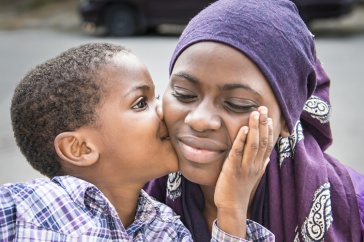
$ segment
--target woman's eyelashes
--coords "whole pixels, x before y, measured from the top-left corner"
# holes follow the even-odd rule
[[[258,109],[258,107],[260,106],[251,104],[249,105],[238,105],[231,102],[226,102],[228,101],[224,102],[224,106],[228,109],[234,112],[241,113],[251,112]]]
[[[259,105],[254,102],[250,100],[241,99],[237,98],[229,98],[227,101],[223,101],[223,106],[224,106],[226,110],[238,113],[242,113],[251,112],[258,109]],[[198,99],[198,95],[194,94],[191,93],[193,92],[182,92],[179,90],[175,90],[172,92],[172,96],[173,96],[178,100],[184,103],[190,103]],[[234,101],[230,100],[233,99]]]
[[[194,94],[190,93],[183,93],[176,90],[174,90],[172,94],[172,96],[173,96],[179,100],[179,101],[187,103],[192,102],[197,99],[198,96]]]

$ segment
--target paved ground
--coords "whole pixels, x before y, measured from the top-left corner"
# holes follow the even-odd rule
[[[80,19],[78,13],[78,9],[79,0],[53,0],[39,1],[37,2],[43,2],[41,7],[31,3],[37,1],[27,0],[0,0],[0,30],[14,30],[26,28],[52,28],[70,30],[80,30]]]

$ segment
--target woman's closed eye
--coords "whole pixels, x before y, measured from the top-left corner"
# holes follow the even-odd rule
[[[199,97],[195,94],[191,92],[184,92],[176,90],[173,90],[175,91],[171,94],[180,101],[183,102],[187,103],[192,102],[198,98]]]
[[[257,105],[253,103],[248,102],[243,104],[237,104],[233,102],[225,101],[224,104],[225,107],[230,110],[234,112],[242,113],[251,112],[258,109],[259,105]]]

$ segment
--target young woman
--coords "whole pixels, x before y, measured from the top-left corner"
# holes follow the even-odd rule
[[[147,192],[173,208],[191,232],[195,241],[207,241],[217,212],[214,203],[215,185],[225,159],[240,125],[248,124],[248,115],[260,106],[266,106],[273,121],[275,146],[266,172],[250,199],[247,216],[270,229],[275,235],[277,241],[363,241],[363,188],[363,177],[324,152],[332,142],[329,122],[330,106],[328,93],[329,81],[316,56],[314,38],[301,19],[294,4],[285,0],[220,0],[209,6],[192,19],[183,32],[171,60],[169,84],[163,98],[165,117],[171,140],[178,156],[180,172],[149,182]]]

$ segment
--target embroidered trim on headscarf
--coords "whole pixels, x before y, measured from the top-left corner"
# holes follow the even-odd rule
[[[296,226],[295,230],[295,234],[296,234],[294,239],[293,242],[299,242],[300,240],[299,239],[299,235],[298,226]]]
[[[173,200],[181,196],[181,172],[177,171],[179,172],[174,173],[170,173],[168,176],[167,187],[167,197],[172,200]]]
[[[284,159],[288,157],[292,157],[294,153],[295,148],[299,141],[303,139],[303,130],[300,122],[299,120],[296,124],[292,134],[290,136],[286,137],[280,137],[278,140],[279,156],[280,168],[282,164]]]
[[[318,119],[321,123],[325,123],[329,122],[330,112],[331,114],[331,108],[330,104],[326,102],[320,98],[316,96],[312,95],[306,102],[304,106],[304,110],[310,114],[313,118]]]
[[[314,195],[313,202],[311,206],[309,214],[306,219],[302,227],[301,231],[304,241],[312,242],[315,241],[324,241],[324,237],[330,226],[333,221],[331,205],[330,183],[327,182],[317,189]]]

